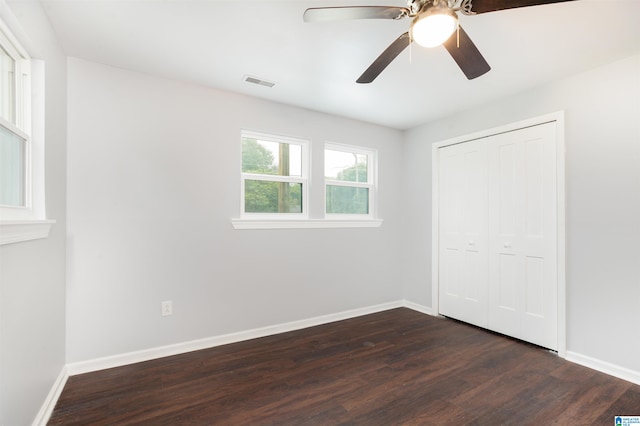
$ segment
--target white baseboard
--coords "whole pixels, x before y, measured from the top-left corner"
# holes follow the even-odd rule
[[[604,373],[630,382],[640,385],[640,372],[632,370],[594,358],[571,351],[567,351],[565,360],[567,360]]]
[[[405,301],[396,301],[377,305],[331,314],[275,325],[201,339],[138,351],[67,364],[67,371],[70,376],[126,365],[179,354],[262,337],[324,324],[396,308],[405,306]]]
[[[62,370],[58,376],[33,422],[31,426],[46,426],[65,385],[69,376],[67,368],[63,366]]]
[[[418,312],[433,316],[438,316],[433,313],[433,308],[422,305],[406,300],[403,301],[403,306]]]

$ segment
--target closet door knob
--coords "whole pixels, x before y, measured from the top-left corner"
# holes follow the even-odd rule
[[[471,240],[468,242],[469,247],[470,246],[475,246],[475,241]]]
[[[507,243],[509,242],[503,244],[504,248],[510,248],[512,247],[511,243]]]

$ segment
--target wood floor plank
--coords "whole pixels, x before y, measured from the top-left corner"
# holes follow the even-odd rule
[[[50,425],[394,425],[552,425],[612,424],[613,415],[640,415],[640,386],[565,361],[544,349],[452,320],[424,315],[408,309],[400,308],[315,327],[87,374],[70,377],[51,416]]]

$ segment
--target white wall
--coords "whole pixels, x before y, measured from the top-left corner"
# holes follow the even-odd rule
[[[640,202],[640,54],[627,59],[613,63],[495,103],[415,128],[407,133],[405,141],[406,176],[412,193],[421,195],[413,198],[406,243],[405,282],[405,298],[431,307],[431,143],[560,110],[565,110],[566,174],[567,286],[567,347],[569,351],[640,373],[640,330],[638,326],[638,308],[640,301]]]
[[[20,28],[12,28],[33,57],[45,60],[46,75],[45,138],[46,197],[48,217],[57,221],[52,228],[49,238],[0,246],[0,425],[24,425],[32,422],[65,363],[65,264],[66,156],[65,152],[66,136],[66,60],[38,2],[8,2],[15,24]],[[20,33],[28,38],[22,39]]]
[[[313,317],[402,299],[402,282],[398,272],[400,226],[398,205],[401,183],[402,132],[217,90],[147,76],[76,59],[68,59],[68,282],[67,361],[76,362]],[[312,217],[322,214],[322,145],[325,140],[371,147],[379,150],[380,199],[379,210],[384,222],[380,229],[234,230],[229,219],[239,216],[240,129],[263,131],[311,139],[312,143]],[[160,301],[173,300],[174,316],[160,317]]]

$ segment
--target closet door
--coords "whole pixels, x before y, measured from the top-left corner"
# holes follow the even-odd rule
[[[441,314],[483,327],[487,327],[487,280],[488,276],[487,239],[487,148],[484,139],[465,143],[443,147],[438,150],[439,163],[439,310]]]
[[[556,123],[552,122],[493,136],[487,139],[488,158],[489,228],[489,320],[488,328],[527,341],[552,349],[557,349],[557,222]]]

